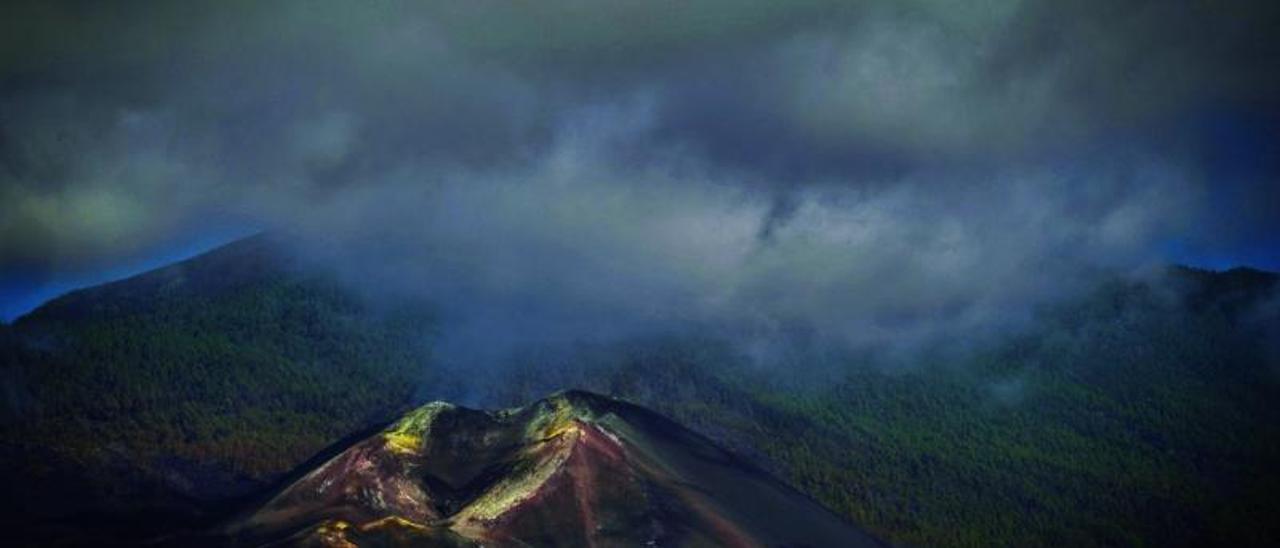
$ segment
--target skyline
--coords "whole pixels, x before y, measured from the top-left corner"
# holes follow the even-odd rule
[[[50,280],[33,284],[8,279],[9,285],[0,287],[0,322],[9,323],[51,301],[73,291],[122,280],[189,259],[255,233],[250,230],[243,230],[231,236],[221,233],[205,238],[200,238],[117,265],[102,270],[70,275],[65,278]],[[1167,248],[1170,265],[1178,265],[1217,271],[1223,271],[1238,268],[1253,268],[1275,272],[1280,271],[1280,260],[1272,250],[1261,250],[1254,256],[1244,260],[1224,257],[1197,257],[1188,254],[1175,243],[1171,243]]]

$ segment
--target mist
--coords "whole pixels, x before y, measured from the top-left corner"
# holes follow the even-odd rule
[[[714,333],[764,361],[799,334],[826,347],[908,353],[940,344],[974,345],[1015,332],[1041,307],[1081,294],[1105,276],[1144,277],[1169,260],[1169,247],[1271,258],[1279,215],[1274,162],[1241,167],[1199,149],[1206,119],[1252,146],[1275,151],[1266,129],[1232,129],[1238,115],[1275,122],[1280,86],[1266,66],[1278,49],[1268,37],[1277,10],[1232,3],[1215,9],[1184,3],[1143,2],[1099,11],[1032,1],[950,5],[922,2],[837,3],[544,3],[536,11],[500,2],[464,7],[421,7],[391,2],[359,10],[345,3],[204,5],[196,13],[142,3],[92,7],[75,17],[59,3],[24,3],[6,24],[0,89],[0,265],[7,276],[39,280],[97,268],[162,246],[176,234],[200,234],[233,226],[285,236],[295,251],[373,299],[425,298],[445,317],[439,351],[448,364],[487,363],[519,347],[611,342],[672,333]]]

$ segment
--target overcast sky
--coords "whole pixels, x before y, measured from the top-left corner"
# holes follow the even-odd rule
[[[1041,303],[1070,294],[1099,273],[1137,275],[1172,260],[1219,268],[1243,263],[1280,270],[1280,5],[1275,2],[1105,1],[619,1],[556,0],[539,2],[5,2],[0,11],[0,300],[7,319],[58,291],[171,260],[252,230],[291,235],[298,250],[323,259],[346,278],[387,291],[421,293],[478,329],[536,341],[631,333],[659,325],[714,324],[753,334],[803,328],[835,341],[876,344],[1001,329]]]

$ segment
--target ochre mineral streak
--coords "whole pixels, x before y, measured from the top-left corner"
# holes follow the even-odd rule
[[[523,408],[486,412],[435,402],[420,407],[376,435],[356,443],[275,495],[248,517],[230,526],[227,533],[245,545],[259,543],[341,547],[371,545],[570,545],[577,546],[708,545],[746,546],[788,544],[847,546],[876,545],[876,541],[793,490],[699,436],[654,413],[619,400],[578,391],[559,393]]]

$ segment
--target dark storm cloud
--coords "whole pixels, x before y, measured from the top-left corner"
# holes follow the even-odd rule
[[[765,335],[801,325],[851,345],[919,341],[1016,323],[1034,304],[1067,294],[1099,270],[1138,271],[1152,263],[1161,244],[1199,226],[1200,238],[1273,229],[1266,211],[1232,228],[1204,206],[1218,198],[1196,118],[1224,104],[1244,113],[1276,112],[1274,7],[1239,3],[879,2],[561,2],[534,3],[36,3],[7,7],[0,42],[0,265],[45,272],[91,267],[217,217],[294,235],[366,286],[427,295],[480,330],[529,341],[626,334],[658,326],[713,325]],[[1235,185],[1246,204],[1273,191],[1275,169],[1266,166]]]

